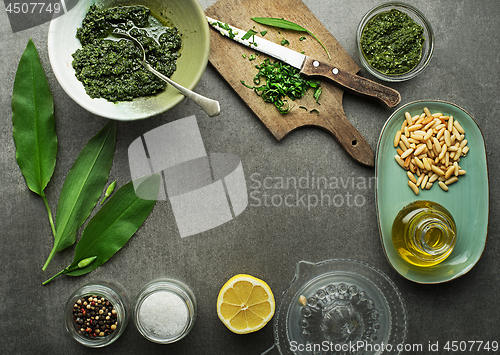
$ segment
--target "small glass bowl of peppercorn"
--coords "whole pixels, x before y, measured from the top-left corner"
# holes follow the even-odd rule
[[[124,291],[117,285],[107,282],[97,282],[88,284],[81,287],[71,295],[65,307],[65,318],[66,328],[73,338],[80,343],[88,347],[95,348],[103,347],[112,343],[119,338],[125,329],[129,318],[129,310],[130,302]]]
[[[405,81],[414,78],[426,68],[432,56],[434,45],[434,35],[431,25],[421,11],[410,5],[400,2],[392,2],[382,4],[372,9],[363,17],[358,26],[356,36],[358,54],[362,65],[370,74],[384,81],[393,82]]]

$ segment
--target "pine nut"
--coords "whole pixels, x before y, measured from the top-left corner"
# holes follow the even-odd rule
[[[446,179],[449,179],[455,171],[455,167],[451,166],[453,167],[451,167],[446,171],[445,176]]]
[[[429,171],[433,170],[431,168],[431,166],[428,159],[427,158],[423,158],[423,162],[425,170]]]
[[[446,130],[444,132],[444,137],[445,143],[447,146],[451,146],[452,145],[451,140],[451,136],[450,131]]]
[[[427,175],[425,175],[421,183],[420,187],[421,189],[425,189],[426,187],[427,181],[428,183],[429,176]]]
[[[394,139],[394,147],[397,147],[399,143],[399,141],[401,137],[401,131],[398,131]]]
[[[457,181],[458,181],[458,177],[456,176],[454,176],[448,179],[444,182],[447,185],[449,185]]]
[[[419,189],[412,181],[408,181],[409,188],[410,187],[413,191],[417,196],[419,193]]]
[[[410,156],[410,154],[415,150],[411,148],[408,149],[401,155],[402,160],[403,159],[404,159],[409,156]]]
[[[437,132],[444,128],[446,128],[446,124],[442,123],[438,125],[433,129]]]
[[[448,191],[449,190],[447,185],[444,185],[446,184],[442,181],[439,181],[439,185],[444,191]]]
[[[434,165],[431,166],[432,171],[441,176],[444,176],[445,174],[441,169]]]
[[[412,116],[409,112],[405,112],[401,128],[396,133],[393,144],[398,154],[394,158],[402,168],[407,171],[408,183],[416,195],[421,190],[429,190],[436,180],[444,191],[448,191],[448,185],[455,183],[465,172],[458,164],[460,158],[466,155],[469,149],[463,128],[452,116],[446,116],[441,113],[431,114],[427,107],[423,109],[424,113]]]
[[[446,144],[444,145],[443,146],[441,150],[441,152],[438,157],[439,159],[440,160],[444,158],[447,151],[447,146]]]
[[[408,131],[411,132],[418,130],[420,130],[423,126],[420,124],[416,124],[408,127]]]
[[[423,120],[422,121],[421,123],[425,125],[431,123],[429,122],[433,122],[434,120],[434,116],[430,116],[432,117],[427,117]]]
[[[465,131],[464,130],[458,121],[455,121],[454,124],[455,128],[462,134],[465,134]]]
[[[411,161],[411,157],[412,156],[408,155],[405,160],[404,163],[404,165],[407,169],[409,166]]]
[[[421,184],[425,176],[426,178],[426,175],[420,175],[418,179],[417,180],[416,186],[419,187]]]
[[[408,125],[411,125],[412,123],[412,118],[409,112],[405,112],[405,117]]]
[[[403,136],[400,137],[402,142],[403,142],[406,147],[409,147],[410,146],[410,142],[409,142],[407,137],[403,135]],[[404,148],[403,150],[405,150]]]
[[[442,127],[437,134],[436,137],[438,140],[442,137],[446,129],[445,127]]]
[[[432,183],[438,179],[439,175],[435,173],[434,173],[430,176],[429,181],[430,182]]]
[[[404,159],[403,161],[399,155],[397,155],[396,154],[395,159],[399,165],[403,168],[405,168],[404,163]]]
[[[424,136],[424,140],[427,141],[430,139],[433,134],[433,131],[429,129],[425,134]]]
[[[414,173],[412,173],[409,171],[407,171],[407,175],[408,177],[413,183],[417,183],[417,180],[413,174]]]
[[[414,155],[418,156],[419,155],[427,148],[425,144],[423,144],[419,146],[418,147],[414,152]],[[424,166],[420,167],[423,168],[423,167]]]

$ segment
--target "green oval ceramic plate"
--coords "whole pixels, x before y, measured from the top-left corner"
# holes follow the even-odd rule
[[[455,104],[439,101],[418,101],[404,105],[392,114],[384,125],[378,143],[376,157],[376,205],[382,245],[387,258],[392,267],[407,279],[419,283],[433,284],[452,280],[468,272],[479,260],[484,250],[487,237],[489,209],[489,194],[487,160],[483,135],[477,124],[469,114]],[[461,158],[459,166],[467,172],[457,182],[449,186],[449,191],[445,192],[436,184],[429,190],[420,191],[418,196],[408,187],[406,171],[401,168],[395,160],[396,150],[393,144],[396,132],[400,129],[404,119],[404,112],[409,111],[412,116],[422,113],[425,106],[433,113],[440,112],[446,115],[451,115],[463,126],[470,150],[466,156]],[[439,203],[448,209],[456,221],[457,229],[457,242],[453,251],[445,261],[432,267],[418,267],[407,263],[398,255],[392,243],[391,232],[393,220],[399,211],[409,203],[416,200],[429,200]]]

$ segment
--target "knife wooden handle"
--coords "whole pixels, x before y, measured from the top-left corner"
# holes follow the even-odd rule
[[[399,92],[393,89],[378,83],[342,70],[337,67],[319,61],[309,57],[306,57],[300,73],[310,77],[321,77],[326,78],[356,93],[372,97],[382,101],[387,107],[391,108],[397,106],[401,100],[401,96]]]

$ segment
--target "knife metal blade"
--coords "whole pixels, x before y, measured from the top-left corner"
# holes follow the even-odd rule
[[[387,106],[391,108],[396,106],[401,102],[401,97],[398,91],[378,83],[354,74],[352,74],[337,67],[320,61],[265,39],[256,35],[252,35],[249,39],[243,39],[247,31],[237,28],[226,23],[207,16],[207,20],[209,24],[223,35],[241,44],[275,58],[300,70],[300,73],[306,76],[327,79],[348,89],[356,93],[374,98],[379,100]]]

